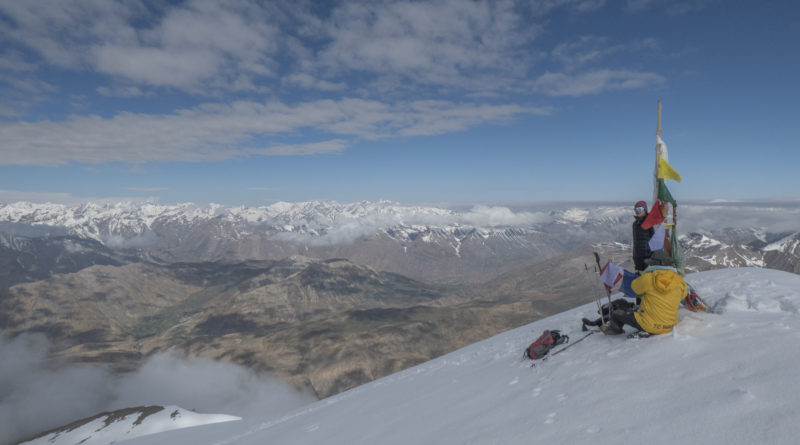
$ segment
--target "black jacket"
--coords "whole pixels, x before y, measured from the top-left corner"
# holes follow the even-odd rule
[[[644,230],[641,226],[647,216],[647,213],[643,216],[635,219],[632,225],[633,257],[635,268],[639,271],[643,270],[647,267],[643,260],[651,256],[651,251],[648,244],[655,231],[653,227]]]

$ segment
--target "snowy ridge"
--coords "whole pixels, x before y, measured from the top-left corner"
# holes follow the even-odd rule
[[[477,206],[468,211],[462,212],[433,207],[407,206],[385,201],[342,204],[334,202],[313,201],[297,203],[280,202],[264,207],[227,207],[214,204],[204,207],[188,204],[165,206],[148,203],[85,204],[73,207],[56,204],[35,204],[24,202],[0,205],[0,221],[67,228],[75,235],[102,241],[113,234],[128,238],[139,236],[159,226],[172,224],[189,225],[207,222],[233,226],[228,234],[247,233],[256,230],[283,233],[291,239],[291,235],[305,235],[316,237],[338,232],[345,233],[360,231],[370,235],[379,232],[406,237],[424,233],[454,236],[477,229],[481,236],[500,234],[504,236],[514,235],[508,229],[524,232],[529,229],[534,230],[542,224],[556,222],[567,224],[594,222],[601,224],[607,222],[608,218],[618,218],[626,212],[622,208],[606,209],[597,216],[584,209],[571,209],[553,212],[514,212],[504,207]]]
[[[97,445],[104,445],[148,435],[173,430],[230,421],[241,420],[239,417],[215,414],[200,414],[175,406],[151,406],[121,410],[111,413],[105,413],[98,416],[80,421],[75,424],[46,434],[38,438],[22,443],[28,445],[66,444]]]
[[[704,234],[703,234],[699,240],[692,241],[692,247],[700,249],[708,248],[713,247],[727,247],[725,244],[718,240],[711,238]],[[688,239],[686,236],[684,239]]]
[[[800,235],[800,232],[796,232],[791,234],[776,242],[769,244],[762,249],[764,251],[774,251],[783,252],[790,251],[796,249],[800,244],[800,240],[798,240],[798,235]]]
[[[237,422],[204,426],[131,440],[130,444],[306,444],[499,444],[698,443],[716,445],[765,443],[793,445],[800,431],[796,371],[800,360],[794,352],[800,338],[800,276],[773,270],[744,268],[696,273],[686,278],[717,313],[694,313],[680,309],[680,321],[672,333],[641,340],[595,334],[580,342],[580,317],[596,317],[596,307],[592,303],[524,326],[271,420],[254,413]],[[522,350],[545,329],[561,329],[575,343],[569,350],[531,367],[532,362],[522,359]]]

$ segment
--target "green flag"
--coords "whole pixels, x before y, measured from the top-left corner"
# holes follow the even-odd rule
[[[668,202],[675,206],[677,205],[676,200],[672,196],[670,192],[666,186],[664,179],[658,179],[658,189],[657,198],[662,202]]]
[[[683,276],[685,272],[684,267],[684,260],[683,253],[678,240],[677,232],[674,227],[671,232],[670,241],[672,257],[674,263],[674,267],[677,269],[679,274]]]

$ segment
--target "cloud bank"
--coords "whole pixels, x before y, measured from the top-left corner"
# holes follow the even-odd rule
[[[90,164],[114,162],[138,163],[179,161],[196,162],[215,161],[259,155],[308,155],[340,152],[350,144],[342,138],[294,145],[262,145],[257,139],[266,136],[273,136],[316,128],[333,135],[362,139],[379,139],[403,136],[433,135],[462,130],[480,122],[502,122],[527,114],[547,114],[547,109],[512,105],[495,105],[460,103],[445,101],[418,101],[393,104],[361,99],[311,101],[290,106],[284,103],[241,101],[228,105],[211,104],[162,115],[123,113],[110,118],[95,116],[74,116],[65,121],[0,123],[0,138],[3,142],[4,157],[0,157],[0,165],[63,165],[72,161]]]
[[[257,415],[265,417],[277,416],[314,401],[313,396],[299,392],[276,380],[252,372],[240,366],[201,358],[188,358],[176,353],[165,353],[154,355],[134,374],[117,376],[98,366],[78,366],[62,361],[48,360],[49,342],[41,335],[24,334],[12,339],[0,336],[0,389],[0,444],[11,444],[30,436],[105,411],[144,405],[160,405],[173,404],[203,413],[231,414],[246,417]]]

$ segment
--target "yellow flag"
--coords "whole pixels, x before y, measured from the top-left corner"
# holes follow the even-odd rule
[[[671,179],[680,182],[682,179],[681,175],[665,160],[659,156],[658,161],[658,172],[657,177],[660,179]]]

